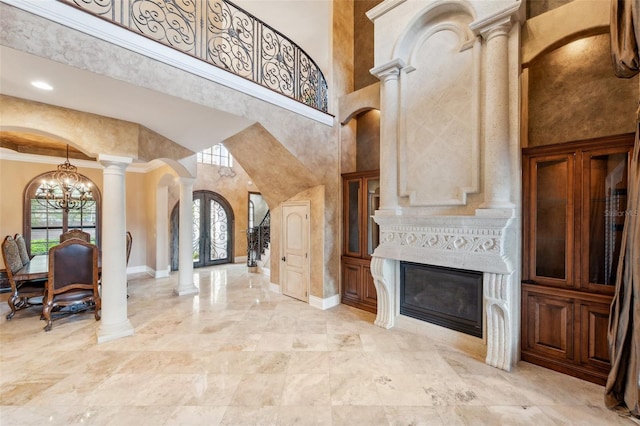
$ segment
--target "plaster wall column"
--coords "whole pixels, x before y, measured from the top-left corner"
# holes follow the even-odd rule
[[[480,30],[482,36],[486,42],[486,57],[485,65],[486,87],[485,110],[484,118],[485,128],[484,188],[485,198],[481,208],[495,209],[514,208],[515,206],[511,199],[511,164],[510,157],[509,74],[508,38],[511,27],[511,17],[506,17]]]
[[[97,158],[103,167],[102,229],[101,280],[101,295],[102,303],[101,320],[97,338],[100,343],[135,334],[127,315],[127,283],[126,260],[126,220],[125,171],[128,165],[132,162],[132,158],[101,155]]]
[[[179,218],[179,281],[178,288],[174,289],[174,293],[180,296],[199,293],[199,289],[194,285],[193,268],[193,253],[192,240],[193,212],[192,208],[193,202],[193,186],[195,178],[181,177],[178,180],[180,187]]]
[[[406,65],[398,58],[388,63],[372,69],[371,73],[381,80],[380,119],[380,160],[384,163],[384,167],[380,166],[380,210],[394,210],[398,208],[398,120],[400,116],[399,81],[400,70]]]
[[[156,255],[155,278],[168,277],[169,275],[169,244],[168,231],[169,227],[168,212],[168,188],[166,185],[162,185],[157,188],[156,197]]]

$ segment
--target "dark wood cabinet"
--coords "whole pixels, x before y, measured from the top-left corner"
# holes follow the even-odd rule
[[[595,140],[523,149],[523,226],[522,343],[522,360],[537,364],[600,384],[604,384],[610,367],[607,338],[609,309],[614,289],[626,204],[627,175],[633,140],[633,134]]]
[[[358,172],[343,174],[343,254],[341,259],[342,303],[375,313],[377,309],[377,302],[376,291],[370,269],[370,263],[371,255],[378,244],[379,229],[372,217],[379,204],[379,171]]]

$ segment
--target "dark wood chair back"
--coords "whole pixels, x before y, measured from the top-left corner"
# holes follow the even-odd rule
[[[25,266],[20,253],[20,247],[14,238],[9,235],[3,241],[1,247],[2,255],[6,270],[9,283],[11,287],[11,295],[8,297],[7,302],[11,310],[6,317],[7,320],[11,320],[17,311],[35,305],[40,305],[42,302],[41,296],[44,294],[45,280],[29,281],[16,281],[13,275]]]
[[[79,229],[74,229],[66,232],[60,235],[60,241],[61,243],[67,241],[68,239],[75,238],[80,239],[86,242],[90,242],[90,234]]]
[[[45,293],[43,316],[47,323],[44,331],[50,331],[52,324],[52,312],[61,312],[60,307],[71,307],[65,314],[72,314],[91,309],[94,310],[96,320],[100,320],[101,301],[98,288],[98,246],[79,239],[73,238],[49,249],[49,261],[48,280]]]

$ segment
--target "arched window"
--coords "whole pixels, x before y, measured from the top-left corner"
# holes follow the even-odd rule
[[[81,207],[67,211],[50,206],[46,201],[36,198],[36,194],[45,181],[51,180],[54,172],[47,172],[32,179],[26,187],[24,194],[24,214],[23,233],[28,250],[31,255],[48,253],[49,248],[59,244],[59,235],[71,229],[80,229],[90,234],[92,243],[100,246],[100,225],[101,195],[96,185],[92,183],[92,189],[93,201],[89,201]],[[90,182],[86,176],[80,176]]]

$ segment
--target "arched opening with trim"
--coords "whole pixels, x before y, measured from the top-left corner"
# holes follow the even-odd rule
[[[36,198],[36,194],[44,183],[42,182],[52,180],[54,171],[50,171],[36,176],[26,186],[24,192],[23,234],[28,250],[31,255],[48,253],[49,248],[58,244],[60,235],[71,229],[80,229],[91,234],[91,242],[100,247],[101,238],[101,228],[100,224],[101,214],[101,194],[97,186],[87,177],[80,174],[81,178],[92,184],[92,200],[76,208],[72,208],[67,211],[59,208],[55,208],[44,200]]]

